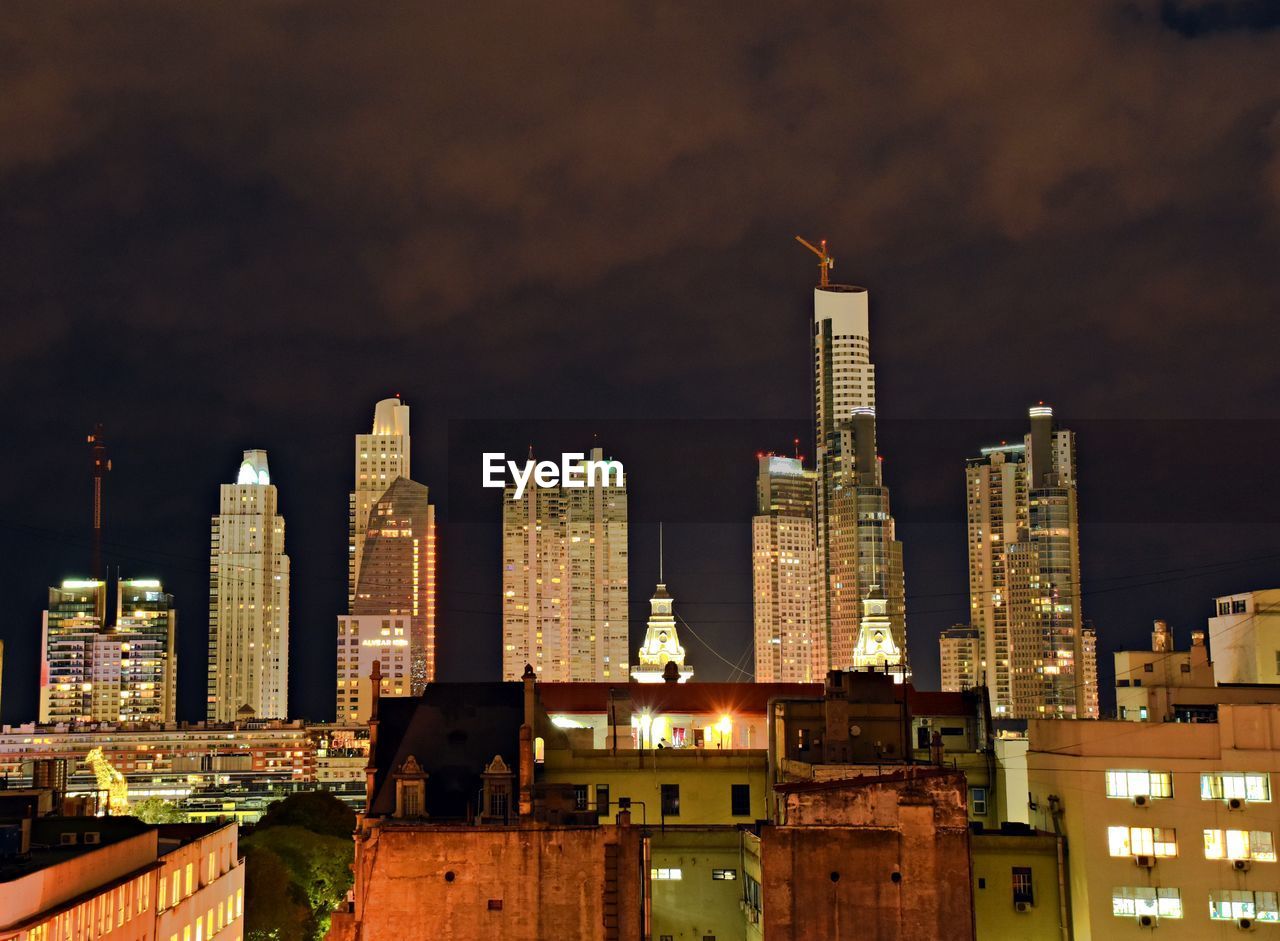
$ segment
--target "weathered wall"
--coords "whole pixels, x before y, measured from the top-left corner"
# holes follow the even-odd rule
[[[330,938],[338,941],[425,938],[441,941],[482,938],[491,941],[539,941],[546,938],[589,941],[636,941],[640,938],[642,850],[638,829],[627,827],[546,828],[389,825],[372,829],[359,854],[355,914],[335,916]],[[618,929],[614,935],[606,924],[606,884],[609,858],[616,852],[616,911],[607,912]]]
[[[785,825],[761,828],[761,858],[764,937],[770,941],[813,939],[949,939],[969,941],[974,937],[969,835],[964,804],[964,775],[937,772],[909,779],[901,775],[840,784],[797,785],[785,795]]]

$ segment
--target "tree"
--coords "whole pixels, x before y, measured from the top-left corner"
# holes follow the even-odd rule
[[[321,938],[327,933],[331,914],[346,897],[353,879],[350,867],[354,854],[353,839],[316,833],[297,826],[274,826],[264,829],[260,827],[240,844],[253,853],[266,854],[280,861],[287,871],[292,898],[298,899],[306,908],[311,924],[310,938]],[[247,874],[247,884],[254,886],[251,895],[261,890],[251,869]]]
[[[302,890],[294,882],[292,872],[282,859],[268,848],[252,846],[245,843],[246,861],[246,873],[245,936],[248,941],[310,941],[317,936],[315,919]]]
[[[130,814],[145,823],[152,824],[184,823],[189,821],[188,815],[179,808],[177,804],[158,797],[149,797],[130,805]]]
[[[266,812],[257,824],[255,831],[278,826],[290,826],[301,827],[314,833],[343,838],[350,842],[355,828],[355,813],[344,803],[328,791],[315,791],[294,794],[268,806]]]
[[[281,865],[287,873],[287,888],[260,888],[256,882],[251,883],[253,871],[247,872],[247,885],[252,884],[250,895],[261,892],[270,893],[272,903],[287,909],[292,900],[303,907],[307,915],[304,938],[321,939],[328,932],[331,912],[345,899],[353,880],[350,867],[354,857],[353,832],[355,828],[355,813],[329,791],[315,791],[295,794],[270,805],[249,836],[241,841],[247,852],[266,854],[267,866]],[[284,931],[283,927],[267,920],[264,914],[264,930]],[[260,937],[289,941],[284,934],[264,935]],[[294,924],[294,915],[286,914],[286,922]]]

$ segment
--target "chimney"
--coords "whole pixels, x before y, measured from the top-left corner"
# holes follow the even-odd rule
[[[1152,638],[1152,652],[1166,653],[1172,651],[1172,640],[1167,622],[1160,619],[1154,620]]]
[[[375,789],[377,736],[379,722],[378,711],[381,677],[380,661],[374,660],[370,676],[371,688],[371,708],[368,722],[369,728],[369,745],[368,760],[366,766],[366,797],[365,814],[370,812]]]
[[[1205,631],[1193,631],[1191,635],[1191,640],[1190,663],[1193,670],[1199,667],[1207,667],[1209,664],[1208,650],[1205,643]]]
[[[536,700],[536,676],[531,664],[527,663],[522,674],[523,692],[523,722],[519,731],[519,814],[521,818],[529,818],[533,812],[534,749],[534,735]]]

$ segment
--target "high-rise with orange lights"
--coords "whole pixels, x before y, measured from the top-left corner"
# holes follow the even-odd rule
[[[990,692],[993,712],[997,718],[1097,718],[1096,636],[1082,622],[1080,606],[1080,574],[1075,433],[1055,427],[1052,407],[1041,404],[1029,409],[1030,430],[1021,443],[984,448],[966,466],[971,622],[980,635],[982,662],[979,672]]]
[[[755,677],[757,682],[821,682],[827,673],[828,655],[824,616],[818,592],[820,578],[815,527],[817,477],[814,471],[805,469],[800,459],[765,454],[758,457],[757,512],[752,521],[752,552]]]
[[[426,486],[410,479],[409,407],[396,397],[378,402],[371,434],[356,436],[355,488],[350,495],[349,613],[338,618],[336,714],[339,722],[366,722],[371,704],[369,677],[375,660],[380,664],[382,696],[416,695],[435,678],[436,536],[435,512]]]
[[[599,477],[593,485],[579,488],[528,486],[518,499],[512,486],[505,489],[503,508],[503,679],[518,680],[529,663],[541,681],[628,682],[629,672],[628,564],[628,510],[626,486],[607,486]],[[590,460],[603,460],[601,448],[591,450]]]

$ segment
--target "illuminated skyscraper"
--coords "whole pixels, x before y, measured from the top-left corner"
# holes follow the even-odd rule
[[[875,435],[875,368],[870,357],[867,291],[860,287],[833,284],[814,288],[814,345],[817,494],[817,542],[819,558],[819,598],[824,611],[830,669],[852,669],[863,601],[874,584],[882,590],[895,646],[907,657],[905,601],[901,544],[897,539],[887,488],[883,485]]]
[[[1052,408],[1041,405],[1030,409],[1031,429],[1022,444],[983,448],[979,457],[969,459],[966,469],[971,619],[982,638],[983,660],[980,668],[991,694],[993,714],[998,718],[1097,717],[1096,655],[1091,631],[1086,637],[1081,621],[1075,442],[1073,432],[1054,428]]]
[[[361,722],[368,720],[370,704],[368,680],[374,659],[381,661],[382,695],[418,695],[435,676],[434,608],[435,596],[435,509],[428,501],[428,488],[405,477],[397,477],[373,503],[362,538],[359,577],[350,616],[338,618],[337,720]]]
[[[352,612],[359,576],[363,544],[372,506],[398,477],[410,478],[410,435],[409,430],[410,408],[397,397],[377,402],[371,434],[357,435],[355,441],[355,489],[349,495],[348,611]]]
[[[527,663],[532,665],[540,679],[548,681],[627,681],[629,675],[627,494],[625,486],[607,486],[598,474],[594,485],[580,488],[538,487],[532,481],[518,500],[513,486],[505,489],[503,508],[503,679],[519,680]],[[590,453],[589,460],[603,461],[600,448]]]
[[[207,720],[227,723],[251,715],[258,718],[288,718],[289,586],[289,558],[285,553],[284,519],[278,514],[278,489],[271,484],[266,451],[246,450],[235,483],[220,485],[220,513],[212,518],[211,535]]]
[[[941,691],[958,692],[981,686],[980,671],[983,658],[981,634],[976,630],[966,625],[957,625],[942,631],[939,638]]]
[[[41,722],[102,721],[174,721],[176,717],[176,616],[172,596],[164,592],[159,581],[152,579],[121,580],[113,619],[107,618],[107,583],[102,580],[71,580],[49,590],[49,605],[43,617],[39,716]]]
[[[757,682],[822,682],[827,672],[828,656],[824,616],[818,592],[820,581],[815,523],[816,509],[816,473],[803,468],[801,459],[764,455],[759,458],[757,484],[757,512],[752,521],[752,546],[755,677]]]
[[[355,487],[349,499],[349,580],[347,616],[338,618],[338,646],[336,710],[338,721],[367,721],[370,704],[368,677],[374,660],[380,660],[382,679],[380,695],[418,695],[435,677],[436,552],[437,543],[434,508],[430,503],[428,488],[411,480],[410,408],[397,397],[381,400],[376,405],[371,433],[355,436]]]

